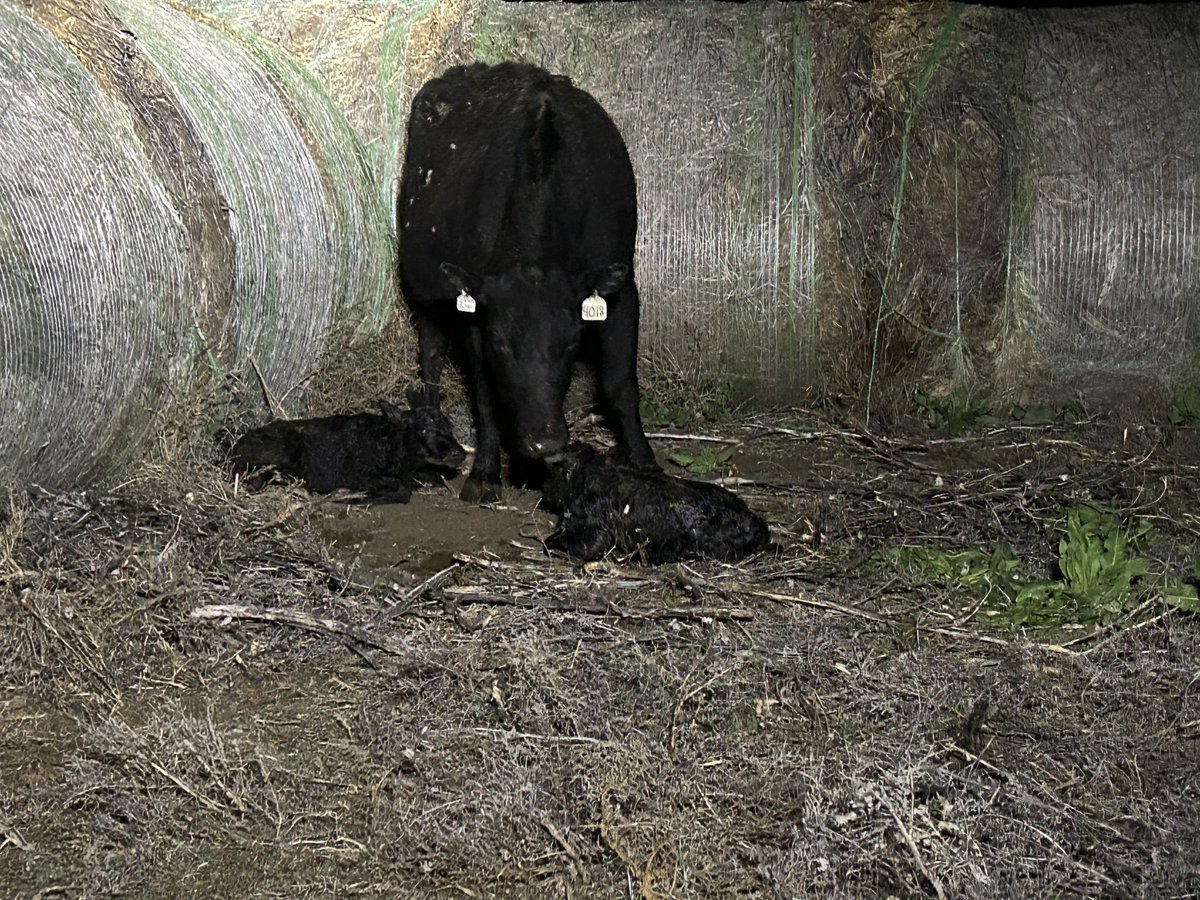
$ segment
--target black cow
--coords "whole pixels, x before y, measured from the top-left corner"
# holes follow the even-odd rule
[[[602,455],[587,444],[572,444],[552,467],[544,488],[543,504],[562,514],[556,530],[546,541],[547,547],[584,560],[595,560],[614,550],[618,555],[631,555],[651,565],[693,557],[735,561],[769,546],[770,538],[766,522],[748,508],[741,498],[717,485],[672,477],[662,472],[634,468],[623,461],[623,450]]]
[[[639,416],[636,365],[640,301],[632,270],[637,220],[635,179],[623,139],[598,101],[563,78],[531,65],[508,63],[454,67],[422,87],[412,104],[405,164],[397,211],[402,289],[417,329],[424,404],[440,407],[440,376],[449,351],[464,371],[474,407],[477,441],[475,464],[460,496],[472,502],[499,498],[501,423],[510,449],[536,461],[555,456],[570,440],[562,409],[576,359],[585,358],[595,367],[607,419],[636,466],[657,468]]]
[[[310,419],[278,420],[245,433],[229,450],[234,473],[243,476],[263,469],[303,480],[311,490],[324,494],[343,487],[373,496],[408,502],[414,484],[437,473],[430,470],[455,468],[465,459],[465,451],[454,437],[451,424],[441,412],[431,409],[403,410],[381,400],[382,415],[363,413]],[[270,472],[257,472],[247,480],[253,485],[260,485],[270,479]]]

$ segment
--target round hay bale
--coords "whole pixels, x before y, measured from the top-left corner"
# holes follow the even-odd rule
[[[279,411],[302,409],[305,385],[322,357],[359,336],[378,332],[394,308],[393,252],[387,213],[380,205],[361,144],[307,74],[262,42],[248,44],[153,0],[65,0],[55,4],[30,3],[27,12],[0,6],[6,39],[0,50],[0,152],[15,162],[0,173],[0,341],[0,381],[7,401],[0,410],[0,480],[56,486],[85,483],[122,470],[148,439],[166,409],[198,390],[197,373],[210,373],[226,383],[247,385]]]
[[[392,210],[403,156],[402,143],[411,99],[424,82],[451,65],[470,60],[472,28],[483,0],[238,0],[185,0],[186,5],[274,43],[310,70],[364,142],[385,208]]]
[[[190,361],[190,312],[184,298],[189,274],[180,218],[139,139],[128,107],[102,90],[73,54],[47,30],[8,4],[0,7],[0,157],[6,161],[0,168],[0,483],[34,481],[53,487],[100,477],[142,445],[166,396],[186,382]]]
[[[310,378],[338,308],[365,306],[376,325],[390,307],[391,261],[387,229],[376,210],[363,206],[364,196],[342,195],[348,185],[367,178],[365,171],[353,172],[353,151],[337,153],[337,140],[353,141],[350,131],[329,133],[331,115],[313,103],[315,94],[301,78],[277,76],[294,73],[280,56],[273,67],[274,79],[262,64],[271,58],[265,44],[253,51],[182,12],[148,0],[111,0],[111,6],[138,36],[139,44],[176,90],[177,100],[214,160],[220,192],[229,207],[235,259],[234,297],[230,312],[235,368],[249,362],[273,401],[282,401]],[[355,270],[365,266],[374,276],[361,285]],[[364,226],[363,217],[377,225],[373,232]],[[351,285],[361,290],[359,298],[348,294]]]
[[[1012,151],[1014,178],[1009,291],[1016,320],[1030,340],[1004,361],[1014,382],[1075,380],[1081,388],[1110,376],[1144,375],[1169,385],[1196,381],[1200,365],[1200,112],[1194,100],[1200,91],[1200,69],[1196,53],[1200,13],[1193,5],[1144,6],[1135,17],[1120,9],[1012,11],[1006,28],[1023,64],[1025,90],[1015,95]]]

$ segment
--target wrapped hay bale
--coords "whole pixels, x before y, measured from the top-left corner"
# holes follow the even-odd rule
[[[517,4],[488,2],[477,28],[479,56],[488,61],[517,57],[567,75],[601,101],[624,135],[638,181],[640,215],[637,266],[642,298],[642,348],[647,357],[651,393],[657,376],[726,404],[752,398],[758,406],[796,399],[816,380],[815,252],[816,236],[812,51],[807,5],[644,2],[635,4]]]
[[[1012,381],[1028,381],[1030,371],[1046,380],[1072,380],[1083,388],[1111,374],[1140,375],[1170,383],[1194,382],[1200,369],[1200,153],[1200,65],[1196,53],[1200,14],[1193,5],[1140,7],[1136,16],[1123,9],[1013,11],[1006,26],[1023,59],[1025,90],[1014,95],[1013,182],[1010,290],[1014,316],[1026,338],[1006,360]]]
[[[152,64],[161,70],[175,90],[175,97],[212,159],[221,195],[230,209],[229,226],[235,255],[233,301],[230,312],[235,366],[249,360],[275,399],[288,396],[310,376],[338,312],[368,331],[376,331],[389,310],[392,260],[388,226],[374,204],[366,166],[349,130],[334,125],[335,115],[295,68],[260,44],[252,51],[180,11],[150,0],[110,0],[110,5],[135,34]]]
[[[398,185],[403,141],[411,98],[425,81],[453,64],[468,61],[471,55],[471,32],[483,0],[185,0],[187,5],[276,44],[311,71],[360,136],[366,148],[385,207],[392,210]]]
[[[247,47],[157,0],[75,0],[17,8],[1,0],[5,40],[0,49],[0,92],[8,98],[0,128],[0,149],[11,163],[0,175],[0,315],[4,321],[0,370],[6,401],[0,409],[0,481],[56,486],[83,483],[120,471],[153,433],[163,411],[198,388],[197,372],[236,377],[276,403],[299,409],[305,384],[321,356],[357,334],[377,332],[395,303],[390,231],[359,142],[303,71],[264,46]]]
[[[153,427],[155,408],[189,377],[190,353],[177,347],[189,335],[190,315],[184,296],[188,275],[181,220],[137,136],[131,113],[119,99],[106,94],[63,44],[19,9],[0,2],[0,157],[6,162],[0,168],[0,483],[33,480],[52,486],[93,479],[139,448]]]

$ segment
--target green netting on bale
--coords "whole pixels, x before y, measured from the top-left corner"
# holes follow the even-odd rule
[[[148,0],[112,0],[111,5],[134,33],[147,55],[165,74],[215,162],[220,190],[229,208],[236,263],[232,311],[234,365],[251,377],[260,377],[272,398],[294,402],[300,388],[311,375],[343,292],[341,267],[364,263],[341,255],[345,250],[331,239],[339,227],[317,164],[277,90],[249,52],[181,12]]]
[[[480,0],[184,0],[187,6],[212,15],[278,45],[310,69],[365,144],[384,209],[392,211],[398,186],[403,140],[411,97],[425,81],[451,64],[469,59],[469,37]]]
[[[643,3],[633,4],[512,4],[493,0],[478,25],[479,57],[489,61],[517,57],[565,74],[594,95],[610,113],[626,139],[638,181],[640,219],[637,264],[643,303],[643,343],[651,375],[676,377],[700,391],[717,390],[730,400],[792,401],[814,382],[816,364],[814,278],[816,215],[814,197],[811,44],[806,6],[798,4]]]
[[[326,238],[332,246],[330,269],[336,285],[331,297],[333,321],[345,327],[348,340],[377,334],[395,309],[394,250],[392,219],[379,204],[375,181],[363,145],[311,73],[272,45],[248,34],[240,34],[256,60],[280,90],[280,96],[314,160],[324,188],[323,195],[332,215],[331,229]],[[319,302],[320,295],[310,298]]]
[[[0,150],[6,162],[0,181],[0,481],[65,486],[123,471],[153,433],[157,415],[215,383],[194,377],[201,371],[236,375],[254,404],[265,395],[288,412],[305,404],[303,388],[322,358],[361,335],[378,333],[396,305],[392,231],[360,142],[308,73],[260,41],[232,37],[155,0],[60,0],[54,4],[0,0],[5,39],[0,49]]]
[[[1200,194],[1200,80],[1200,10],[1189,5],[1142,6],[1135,15],[1124,9],[1013,12],[1011,27],[1024,56],[1027,103],[1019,107],[1012,154],[1015,169],[1010,291],[1019,323],[1032,340],[1040,362],[1053,376],[1069,378],[1095,371],[1148,374],[1169,381],[1194,381],[1200,364]]]
[[[188,382],[190,312],[180,300],[185,288],[183,229],[167,194],[154,176],[127,109],[103,92],[78,61],[53,35],[5,2],[0,2],[0,209],[0,484],[36,482],[50,488],[93,479],[113,471],[146,440],[165,401]]]

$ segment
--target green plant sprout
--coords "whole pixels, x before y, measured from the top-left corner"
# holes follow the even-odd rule
[[[937,398],[921,392],[914,393],[914,400],[925,412],[930,426],[953,436],[961,435],[967,429],[977,424],[991,424],[990,418],[985,422],[991,411],[990,403],[973,397],[967,390],[956,390]]]
[[[1060,578],[1026,583],[1018,575],[1019,562],[1008,545],[1000,544],[991,553],[975,550],[948,552],[931,547],[905,545],[885,554],[894,565],[931,580],[947,581],[977,590],[986,588],[987,603],[979,613],[991,621],[1013,627],[1093,626],[1107,624],[1129,610],[1138,600],[1140,580],[1149,574],[1149,563],[1139,555],[1152,536],[1152,526],[1140,518],[1124,522],[1118,514],[1088,505],[1073,506],[1053,526],[1060,534],[1057,562]],[[1191,580],[1168,575],[1161,580],[1163,601],[1185,612],[1199,612],[1200,557],[1194,554]]]
[[[737,445],[731,445],[725,448],[716,450],[705,447],[695,452],[675,451],[668,455],[668,460],[693,474],[702,475],[729,469],[731,465],[731,458],[736,449]]]
[[[1169,421],[1175,426],[1200,424],[1200,385],[1190,385],[1182,390],[1172,403],[1168,412]]]

